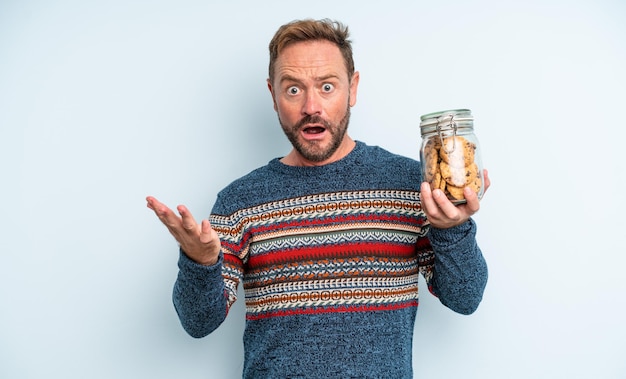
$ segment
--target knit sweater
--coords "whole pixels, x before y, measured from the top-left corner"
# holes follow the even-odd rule
[[[232,183],[219,193],[210,217],[211,224],[221,238],[222,248],[218,262],[210,267],[194,263],[181,251],[178,277],[174,287],[173,300],[182,325],[189,334],[198,338],[208,335],[220,325],[237,297],[237,287],[242,282],[246,303],[246,325],[244,333],[243,378],[412,378],[412,340],[418,302],[418,275],[423,275],[430,291],[447,307],[462,314],[472,313],[480,303],[487,278],[487,267],[475,240],[476,226],[472,220],[451,229],[438,229],[430,226],[421,206],[419,192],[421,177],[419,162],[358,141],[352,152],[341,160],[324,166],[308,167],[287,166],[276,159]]]

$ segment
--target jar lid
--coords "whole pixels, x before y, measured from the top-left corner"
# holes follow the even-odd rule
[[[421,121],[420,126],[422,134],[434,132],[443,128],[473,128],[473,117],[469,109],[457,109],[453,110],[448,110],[426,114],[421,116]]]

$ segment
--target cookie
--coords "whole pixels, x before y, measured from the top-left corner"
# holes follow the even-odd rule
[[[447,193],[455,200],[463,200],[465,199],[463,191],[464,191],[464,188],[462,187],[450,186],[450,185],[446,187]]]
[[[438,187],[440,189],[443,191],[445,191],[446,185],[447,187],[447,182],[442,178],[440,183]]]
[[[473,178],[476,175],[473,171],[473,166],[463,167],[454,167],[443,161],[439,165],[442,178],[450,185],[458,187],[463,187],[469,183]]]
[[[476,163],[471,163],[469,166],[465,167],[466,173],[466,185],[468,185],[477,178],[479,178],[479,171],[478,167]]]
[[[471,188],[474,192],[478,194],[482,186],[482,182],[481,178],[477,175],[467,186]]]
[[[444,180],[443,179],[439,170],[438,168],[431,183],[431,190],[438,188],[442,190],[445,190],[446,185],[446,181]]]
[[[441,147],[441,140],[438,138],[433,138],[428,140],[424,147],[424,151],[437,150],[438,152]]]
[[[450,200],[465,200],[464,191],[464,187],[459,187],[447,185],[445,189],[447,194],[453,199]],[[480,190],[481,186],[481,180],[478,176],[467,185],[467,187],[471,188],[474,192],[478,194]]]
[[[437,137],[429,139],[423,146],[422,155],[424,180],[430,184],[432,190],[437,189],[441,189],[451,201],[457,204],[464,202],[464,187],[469,187],[478,194],[482,186],[478,167],[474,160],[475,156],[476,144],[461,136],[450,136],[442,138]]]
[[[428,150],[424,152],[424,169],[425,181],[429,182],[433,182],[436,172],[440,170],[438,166],[439,160],[439,152],[433,148]]]
[[[448,137],[444,139],[443,144],[440,149],[440,156],[442,160],[452,167],[463,167],[471,165],[474,161],[475,155],[476,145],[465,138],[460,136],[456,136],[454,137]]]

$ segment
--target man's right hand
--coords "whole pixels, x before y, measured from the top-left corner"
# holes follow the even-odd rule
[[[211,227],[209,221],[205,219],[199,225],[195,220],[187,208],[183,205],[177,206],[178,216],[172,210],[152,196],[146,197],[147,207],[151,209],[174,237],[179,244],[181,248],[189,258],[198,263],[204,265],[212,265],[216,263],[218,259],[221,246],[220,240],[217,234]]]

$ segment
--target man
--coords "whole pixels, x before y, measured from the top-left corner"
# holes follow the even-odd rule
[[[180,244],[179,274],[174,288],[173,301],[184,329],[194,337],[204,337],[220,325],[237,296],[237,287],[242,281],[246,299],[244,378],[382,378],[412,378],[412,339],[418,301],[418,274],[423,274],[431,292],[446,306],[465,315],[473,312],[480,302],[487,279],[487,267],[475,240],[476,226],[470,216],[479,210],[478,197],[466,187],[467,204],[454,206],[438,188],[433,191],[422,181],[419,162],[352,140],[347,133],[351,107],[356,103],[359,73],[355,71],[347,28],[337,22],[304,20],[282,26],[271,41],[268,86],[280,124],[293,146],[291,152],[235,181],[220,192],[209,219],[197,224],[187,207],[178,206],[179,216],[152,197],[147,198],[148,204]]]

